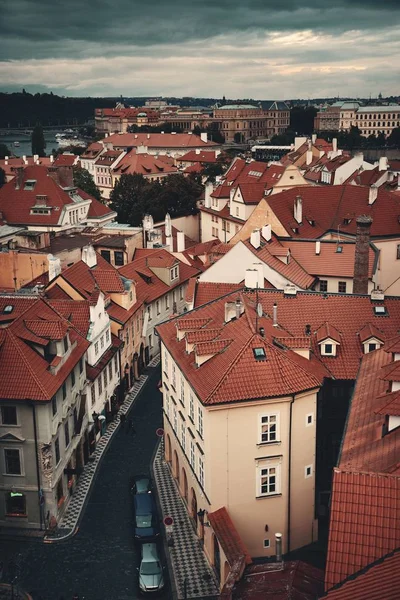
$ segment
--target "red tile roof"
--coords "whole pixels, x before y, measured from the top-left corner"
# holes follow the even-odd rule
[[[243,288],[243,282],[235,284],[229,283],[219,283],[205,282],[199,281],[196,286],[195,295],[194,306],[198,307],[214,300],[232,292],[238,289]]]
[[[119,269],[119,273],[125,277],[135,280],[136,284],[136,292],[138,301],[150,303],[160,297],[186,282],[192,277],[196,276],[200,271],[173,257],[171,260],[171,255],[167,250],[161,249],[143,249],[140,253],[140,258],[135,259],[131,262]],[[169,261],[174,260],[174,264],[179,264],[179,278],[175,280],[169,285],[165,283],[158,277],[153,272],[147,264],[150,259],[152,260],[157,259],[169,264]]]
[[[331,507],[331,515],[327,565],[325,577],[325,590],[338,583],[400,546],[400,480],[398,476],[376,473],[347,472],[334,469],[333,500]]]
[[[283,569],[277,568],[276,563],[266,563],[250,565],[246,569],[243,577],[235,586],[233,594],[233,600],[315,600],[323,590],[323,571],[301,561],[285,561],[283,564]]]
[[[341,342],[341,335],[339,331],[333,326],[325,321],[317,330],[316,333],[316,339],[318,343],[328,338],[333,340],[339,343]]]
[[[90,326],[90,303],[85,300],[60,299],[53,298],[48,300],[48,303],[60,314],[71,323],[86,337]]]
[[[113,174],[117,175],[122,174],[132,174],[136,173],[144,175],[144,176],[177,173],[178,169],[173,165],[173,159],[166,156],[162,156],[156,157],[152,155],[141,153],[137,154],[136,151],[132,150],[112,169]],[[102,157],[98,159],[100,161]]]
[[[212,141],[205,142],[197,135],[186,133],[167,133],[163,134],[159,133],[139,133],[135,134],[131,133],[125,133],[123,134],[113,134],[102,140],[104,143],[111,144],[116,148],[127,147],[137,147],[142,145],[151,148],[194,148],[198,147],[201,148],[218,146]]]
[[[78,155],[70,154],[59,154],[55,159],[53,163],[54,166],[73,166],[76,164],[78,157],[79,159]]]
[[[247,240],[242,242],[257,258],[282,275],[291,282],[303,289],[311,288],[315,282],[315,277],[309,274],[295,258],[291,257],[287,265],[273,254],[277,252],[282,254],[282,246],[277,242],[270,244],[262,242],[259,248],[256,250],[249,240]],[[285,256],[288,252],[286,248],[283,248]]]
[[[398,219],[400,212],[400,197],[394,193],[379,189],[376,200],[372,205],[368,205],[369,188],[349,185],[339,185],[335,186],[304,186],[295,188],[270,196],[266,200],[275,215],[291,237],[316,239],[328,231],[337,231],[339,226],[341,233],[355,235],[356,229],[356,217],[365,214],[372,216],[373,220],[371,231],[371,237],[394,235],[400,236],[400,223]],[[315,224],[311,224],[304,216],[301,225],[294,221],[293,210],[296,196],[301,196],[303,203],[303,215],[312,215]],[[351,214],[350,223],[345,223],[344,219],[348,220]],[[298,228],[298,233],[294,232],[292,228]]]
[[[355,250],[355,242],[341,242],[339,245],[337,241],[320,241],[320,252],[316,255],[315,248],[315,240],[306,241],[302,240],[286,240],[282,238],[279,241],[284,248],[290,249],[291,254],[308,273],[315,276],[337,276],[353,278],[354,274]],[[369,253],[369,276],[371,279],[374,271],[375,255],[374,249],[370,246]],[[337,252],[337,249],[340,244],[341,252]]]
[[[277,397],[319,387],[322,382],[320,371],[314,367],[314,362],[300,357],[293,352],[280,349],[265,337],[260,336],[254,329],[256,316],[254,307],[248,306],[245,295],[239,292],[239,297],[245,302],[245,313],[239,318],[225,323],[225,298],[211,303],[195,310],[190,316],[173,319],[157,328],[163,341],[204,404],[215,404],[266,397]],[[187,355],[185,341],[177,341],[176,330],[192,330],[208,328],[213,329],[220,328],[220,335],[212,342],[206,342],[208,349],[212,350],[211,346],[215,347],[218,341],[223,341],[224,351],[218,353],[197,369],[194,352]],[[254,348],[263,348],[266,356],[266,360],[255,360]],[[238,296],[235,292],[230,299],[235,301]]]
[[[396,416],[400,416],[400,390],[392,392],[382,394],[376,398],[381,401],[381,405],[374,409],[375,414]]]
[[[323,598],[330,600],[398,600],[400,585],[400,548],[371,563],[366,567],[354,574],[337,586],[331,589]]]
[[[244,203],[248,205],[254,204],[258,204],[261,199],[264,195],[265,186],[264,183],[242,183],[238,185],[241,192],[242,198]]]
[[[192,150],[181,156],[177,159],[180,162],[210,163],[214,163],[217,162],[217,157],[215,151],[201,151],[197,154],[195,150]]]
[[[369,339],[373,337],[378,339],[383,342],[385,341],[385,337],[382,331],[381,331],[374,325],[370,323],[368,323],[359,331],[360,341],[363,343],[367,341]]]
[[[28,301],[29,307],[6,328],[1,330],[0,343],[0,362],[3,372],[7,372],[7,377],[0,378],[0,395],[3,399],[49,401],[61,386],[77,363],[85,354],[89,344],[83,336],[45,301],[41,299],[32,298]],[[68,331],[71,343],[70,355],[57,372],[53,374],[49,366],[56,363],[48,360],[33,348],[32,343],[36,343],[46,347],[50,343],[49,336],[54,330],[58,340],[61,331]],[[32,324],[39,321],[43,321],[41,327]],[[35,329],[36,333],[27,328],[27,324]],[[40,337],[36,334],[42,335],[47,337]]]
[[[252,562],[251,557],[234,524],[226,508],[223,507],[213,512],[208,513],[207,517],[230,565],[232,566],[236,561],[242,557],[245,559],[245,564],[249,564]]]
[[[105,351],[99,360],[95,365],[89,365],[88,362],[86,368],[86,372],[87,378],[91,381],[95,381],[96,379],[113,358],[116,353],[117,353],[119,348],[124,344],[119,338],[112,334],[111,339],[112,343],[110,347]]]

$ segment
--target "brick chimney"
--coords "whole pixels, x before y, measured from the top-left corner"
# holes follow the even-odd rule
[[[369,260],[369,253],[370,231],[372,221],[372,217],[365,215],[360,215],[356,221],[357,225],[356,236],[355,261],[354,270],[353,293],[356,294],[368,294],[368,282]]]

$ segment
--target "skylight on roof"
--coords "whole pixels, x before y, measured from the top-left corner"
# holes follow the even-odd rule
[[[248,175],[251,176],[255,176],[260,177],[262,174],[262,172],[257,171],[253,170],[251,171],[249,171]]]
[[[264,360],[266,359],[266,355],[265,350],[263,347],[259,347],[257,348],[253,348],[253,353],[256,360]]]
[[[379,305],[381,306],[374,306],[374,311],[375,315],[379,316],[388,315],[387,310],[385,306]]]
[[[14,310],[14,306],[12,305],[6,305],[3,310],[3,314],[9,314]]]

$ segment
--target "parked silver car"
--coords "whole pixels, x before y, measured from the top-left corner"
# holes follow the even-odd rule
[[[156,592],[162,590],[164,586],[164,578],[163,569],[156,543],[144,543],[141,547],[141,561],[139,571],[139,586],[141,591],[146,593],[149,592]]]

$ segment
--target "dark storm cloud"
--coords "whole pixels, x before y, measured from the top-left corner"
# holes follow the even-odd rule
[[[294,0],[286,0],[270,3],[265,0],[204,0],[191,3],[187,0],[155,0],[150,3],[134,0],[98,0],[93,3],[71,0],[59,4],[51,0],[7,0],[0,15],[1,36],[0,45],[0,59],[10,59],[100,55],[102,43],[110,54],[114,54],[121,45],[130,47],[129,52],[134,52],[134,47],[145,47],[162,44],[175,44],[235,33],[272,31],[312,29],[318,31],[332,31],[365,30],[395,25],[399,21],[400,5],[399,0],[387,0],[379,4],[376,0],[337,0],[333,3],[322,4],[320,0],[306,0],[305,4]]]

